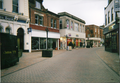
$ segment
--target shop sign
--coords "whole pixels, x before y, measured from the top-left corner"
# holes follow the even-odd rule
[[[71,34],[68,35],[71,36]]]
[[[76,36],[77,37],[79,37],[78,33]]]
[[[113,25],[109,26],[109,30],[110,30],[114,29],[114,25],[116,24],[111,24]]]
[[[4,16],[0,15],[0,19],[8,20],[13,21],[15,19],[12,17]]]

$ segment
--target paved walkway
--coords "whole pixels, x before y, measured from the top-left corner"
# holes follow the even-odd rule
[[[1,76],[4,76],[16,71],[17,71],[29,66],[44,60],[48,58],[44,57],[42,57],[42,52],[33,52],[31,53],[23,53],[23,55],[20,59],[18,63],[16,65],[9,68],[3,69],[1,71]],[[112,53],[104,51],[104,47],[99,47],[100,49],[96,51],[97,55],[110,67],[118,74],[120,74],[119,69],[120,69],[119,64],[120,66],[118,55],[117,53]],[[53,57],[59,54],[66,52],[66,50],[53,50]],[[87,49],[85,48],[78,48],[81,49]],[[72,49],[75,50],[77,49]]]
[[[105,51],[105,48],[104,47],[100,47],[100,49],[96,51],[97,54],[108,66],[120,76],[120,55],[119,57],[118,53],[113,53]]]

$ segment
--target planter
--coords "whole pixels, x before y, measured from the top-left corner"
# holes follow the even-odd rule
[[[42,50],[42,57],[52,57],[53,53],[53,50]]]

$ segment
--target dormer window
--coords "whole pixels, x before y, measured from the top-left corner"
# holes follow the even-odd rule
[[[36,1],[36,8],[41,9],[41,6],[40,2]]]

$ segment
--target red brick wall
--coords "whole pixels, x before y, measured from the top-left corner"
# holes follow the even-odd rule
[[[99,27],[100,26],[92,25],[87,25],[85,26],[86,32],[86,36],[87,38],[89,33],[90,35],[90,37],[95,37],[95,35],[96,33],[96,37],[99,37],[100,39],[100,31],[101,31]],[[95,33],[95,28],[96,28],[96,32]],[[98,32],[98,28],[99,30],[99,35]]]
[[[32,27],[32,29],[41,30],[45,31],[46,27],[34,25],[30,24],[30,27]],[[59,33],[59,30],[57,29],[48,28],[49,31],[51,32],[55,32]]]
[[[49,29],[49,31],[54,32],[58,32],[59,34],[59,17],[56,16],[51,14],[44,11],[38,10],[39,9],[30,8],[29,14],[30,18],[30,27],[32,27],[32,29],[40,30],[44,30],[45,32],[45,28],[48,27]],[[36,26],[38,25],[35,25],[35,16],[34,12],[40,13],[40,14],[44,15],[43,18],[43,26],[39,26],[40,25]],[[56,28],[58,29],[55,29],[51,28],[51,17],[53,20],[53,28],[54,26],[54,20],[56,20]]]

